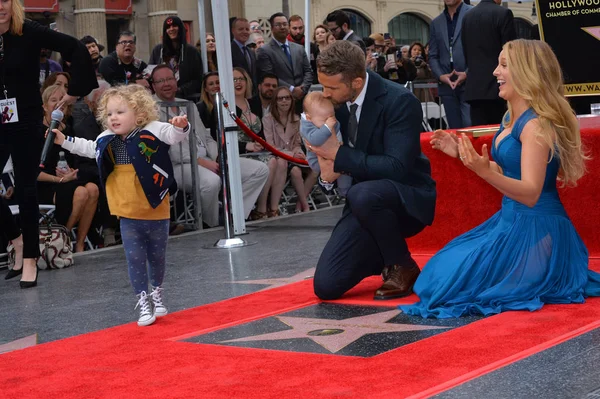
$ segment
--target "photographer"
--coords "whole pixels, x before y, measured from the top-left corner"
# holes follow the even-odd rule
[[[411,60],[406,58],[402,58],[396,47],[394,39],[386,34],[385,36],[379,33],[376,33],[369,36],[374,40],[374,47],[375,51],[372,56],[374,59],[377,52],[377,65],[376,72],[385,79],[391,80],[400,84],[405,84],[407,81],[416,79],[417,73],[417,69]],[[387,40],[385,37],[389,37]]]
[[[366,58],[365,62],[367,70],[371,70],[376,71],[377,67],[377,61],[379,54],[375,50],[375,43],[373,39],[369,37],[363,37],[363,41],[366,47]]]
[[[416,68],[416,81],[424,81],[432,78],[432,74],[430,69],[425,59],[425,55],[424,46],[419,42],[414,42],[409,49],[410,59],[414,64]],[[426,89],[419,88],[414,90],[414,94],[422,102],[432,101],[429,91]]]

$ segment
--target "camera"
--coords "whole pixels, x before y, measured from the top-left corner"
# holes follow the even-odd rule
[[[377,58],[379,57],[379,53],[375,52],[372,53],[372,58]]]
[[[416,55],[414,62],[415,66],[419,67],[422,63],[423,63],[424,59],[421,55],[417,56]]]

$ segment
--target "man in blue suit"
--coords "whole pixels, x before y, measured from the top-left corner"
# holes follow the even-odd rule
[[[433,221],[436,196],[435,183],[431,178],[429,160],[421,153],[420,140],[422,110],[418,99],[402,86],[384,79],[374,73],[365,71],[365,55],[359,47],[347,41],[336,41],[319,54],[317,61],[318,80],[323,86],[323,95],[331,100],[337,108],[336,117],[340,124],[344,143],[339,143],[334,135],[319,148],[306,143],[319,157],[322,184],[327,185],[334,182],[341,174],[352,176],[353,183],[347,194],[346,203],[342,215],[322,253],[317,266],[314,279],[315,294],[322,299],[337,299],[367,276],[383,274],[384,284],[375,293],[375,299],[390,299],[409,295],[420,270],[409,252],[405,239],[416,234]]]
[[[445,109],[449,128],[456,129],[471,126],[470,109],[465,99],[465,82],[467,78],[467,71],[461,38],[463,16],[474,6],[463,4],[463,0],[444,0],[445,10],[433,20],[430,27],[429,56],[429,65],[434,75],[439,81],[438,91]]]

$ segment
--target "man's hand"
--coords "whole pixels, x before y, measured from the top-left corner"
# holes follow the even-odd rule
[[[176,116],[172,118],[169,122],[174,126],[183,129],[188,126],[188,120],[186,115],[181,115],[183,116]]]
[[[455,70],[452,72],[459,77],[454,82],[454,88],[459,86],[465,82],[467,77],[467,76],[466,72],[458,72]]]
[[[297,100],[298,100],[304,97],[304,93],[301,87],[294,87],[293,91],[292,92],[292,96]]]
[[[441,82],[449,86],[454,90],[454,89],[456,86],[455,81],[454,83],[451,79],[454,74],[454,72],[451,73],[442,75],[441,75],[439,79]]]
[[[325,159],[321,157],[318,157],[318,161],[321,171],[321,180],[322,180],[328,183],[332,183],[338,179],[341,174],[334,172],[334,162],[331,160]]]
[[[306,140],[305,141],[307,148],[318,156],[328,160],[334,161],[337,155],[337,153],[342,143],[338,141],[336,136],[332,133],[330,137],[320,146],[312,146],[311,143]]]
[[[216,162],[209,159],[202,158],[198,158],[197,161],[198,165],[199,165],[205,168],[218,175],[219,173],[219,164]]]

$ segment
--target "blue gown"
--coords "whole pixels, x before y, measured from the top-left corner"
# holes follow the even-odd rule
[[[557,193],[556,182],[560,164],[557,154],[548,164],[542,193],[536,205],[531,208],[505,196],[502,201],[502,209],[481,225],[454,239],[429,260],[413,287],[420,300],[417,304],[398,306],[405,313],[424,317],[447,318],[471,315],[491,315],[510,310],[536,310],[547,304],[584,303],[584,296],[600,296],[600,275],[588,269],[588,251],[567,215]],[[505,176],[516,179],[521,179],[521,148],[520,135],[526,123],[537,116],[531,108],[517,119],[510,134],[496,144],[496,140],[503,128],[497,132],[492,142],[492,156],[501,167]]]

